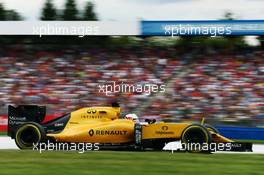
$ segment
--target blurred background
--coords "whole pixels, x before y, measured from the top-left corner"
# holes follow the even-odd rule
[[[174,37],[108,36],[79,38],[75,36],[45,36],[41,38],[37,36],[0,36],[0,112],[2,123],[6,118],[8,104],[39,104],[47,106],[49,116],[55,117],[82,107],[101,105],[107,105],[116,100],[121,104],[124,113],[136,113],[141,119],[152,118],[169,122],[190,121],[200,121],[204,116],[209,123],[216,124],[264,127],[264,38],[259,36],[235,37]],[[61,8],[57,7],[59,2],[47,0],[38,8],[39,14],[24,15],[16,10],[9,9],[13,1],[0,3],[0,20],[100,20],[100,15],[103,20],[111,20],[111,16],[105,17],[106,12],[97,10],[103,7],[96,8],[96,1],[82,3],[71,0],[65,0]],[[143,93],[114,93],[110,97],[100,92],[98,86],[110,81],[132,84],[166,84],[166,93],[153,93],[149,96]],[[210,16],[209,18],[233,20],[240,19],[239,16],[245,17],[249,14],[241,14],[237,15],[232,12],[232,5],[226,10],[220,9],[221,13],[219,17]],[[150,19],[139,14],[137,19]],[[173,1],[163,1],[165,6]],[[163,2],[155,1],[158,7]],[[201,17],[211,12],[203,12]],[[183,15],[176,11],[172,14]],[[175,20],[180,18],[169,16]],[[206,7],[210,8],[210,4]]]

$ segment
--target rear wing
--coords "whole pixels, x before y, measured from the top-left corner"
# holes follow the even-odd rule
[[[23,124],[27,122],[33,122],[40,123],[44,120],[46,113],[46,108],[45,106],[31,105],[20,105],[16,107],[9,105],[8,108],[8,136],[11,136],[13,139],[17,129]]]

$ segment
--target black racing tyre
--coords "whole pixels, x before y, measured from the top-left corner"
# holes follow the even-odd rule
[[[219,132],[216,128],[211,125],[207,124],[202,125],[207,128],[208,131],[213,131],[215,133],[219,133]]]
[[[35,145],[45,140],[45,135],[46,137],[45,131],[41,125],[37,123],[33,122],[29,122],[20,126],[17,130],[15,134],[15,142],[17,146],[21,149],[33,149]]]
[[[210,133],[207,129],[207,128],[201,125],[197,124],[195,124],[188,126],[182,133],[181,137],[181,141],[183,145],[188,152],[198,153],[200,152],[204,152],[204,150],[202,150],[203,145],[206,144],[210,144],[212,140],[212,137]]]

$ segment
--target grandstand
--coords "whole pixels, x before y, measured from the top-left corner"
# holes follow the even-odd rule
[[[44,49],[33,50],[30,54],[23,48],[17,49],[11,48],[1,53],[0,64],[0,90],[1,114],[6,115],[6,104],[38,104],[47,105],[49,114],[62,114],[84,106],[105,105],[116,99],[120,102],[125,112],[136,112],[142,118],[152,116],[160,119],[177,121],[188,120],[194,120],[198,121],[203,117],[213,121],[233,123],[246,123],[246,125],[258,125],[264,118],[264,51],[250,51],[244,54],[237,52],[224,52],[216,51],[210,54],[204,53],[197,54],[193,52],[180,52],[175,48],[159,51],[145,47],[136,51],[130,48],[123,48],[115,52],[104,49],[73,49],[67,48],[57,51],[48,51]],[[109,96],[99,92],[98,85],[112,81],[134,84],[142,84],[153,83],[166,85],[166,92],[147,95],[143,93],[115,93]]]

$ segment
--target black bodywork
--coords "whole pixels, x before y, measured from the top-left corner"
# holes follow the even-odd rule
[[[9,105],[8,108],[8,135],[12,138],[16,137],[15,136],[16,130],[22,125],[27,122],[35,122],[41,124],[41,125],[44,129],[46,133],[57,133],[62,131],[65,127],[70,117],[70,113],[64,115],[56,118],[47,122],[43,123],[44,120],[46,115],[46,108],[45,106],[31,105],[20,105],[16,107]]]

